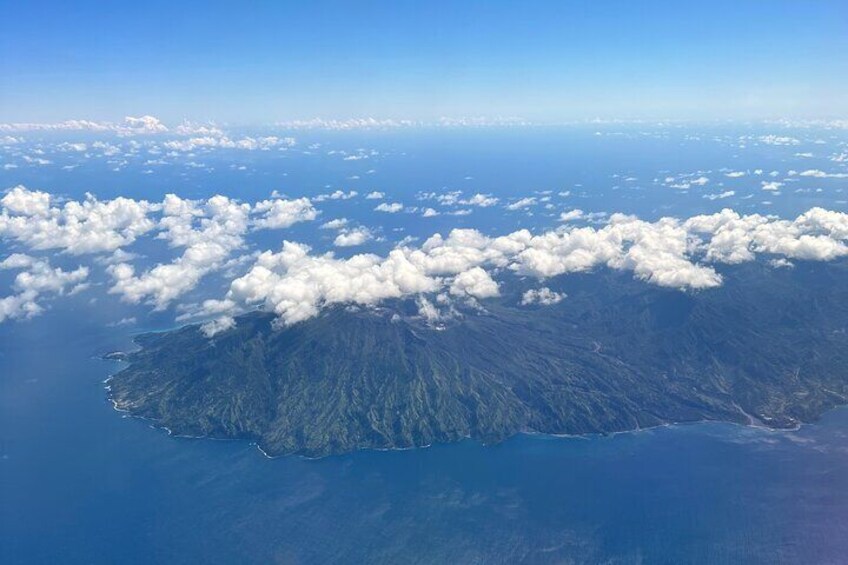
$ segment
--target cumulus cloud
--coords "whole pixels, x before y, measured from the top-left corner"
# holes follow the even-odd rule
[[[719,193],[702,195],[704,199],[713,200],[711,201],[729,198],[735,196],[735,191],[731,190]]]
[[[821,170],[815,169],[809,169],[811,170],[806,170],[799,173],[799,176],[805,177],[822,178],[848,178],[848,173],[829,173]]]
[[[760,143],[768,145],[787,145],[789,146],[800,145],[800,140],[792,137],[786,136],[782,136],[772,134],[768,135],[764,135],[757,138]]]
[[[848,214],[814,208],[792,220],[756,214],[742,215],[729,209],[685,219],[664,218],[651,222],[623,214],[597,216],[573,210],[560,217],[566,222],[553,231],[534,233],[525,229],[494,238],[473,229],[454,229],[445,236],[437,233],[415,248],[409,238],[386,255],[358,254],[343,260],[330,253],[316,255],[304,244],[286,241],[280,250],[255,254],[240,252],[251,230],[284,228],[316,217],[318,212],[307,198],[286,200],[276,197],[250,205],[221,195],[204,200],[187,200],[172,194],[155,203],[125,199],[101,201],[89,195],[82,201],[64,201],[46,193],[15,186],[0,199],[0,237],[33,250],[55,250],[71,255],[100,254],[93,262],[103,265],[114,281],[110,291],[131,302],[144,302],[161,309],[196,287],[203,276],[245,264],[246,273],[232,280],[223,299],[203,301],[197,313],[216,320],[209,329],[229,327],[229,317],[256,306],[277,313],[283,323],[295,323],[315,315],[326,305],[351,303],[369,306],[394,297],[441,296],[435,303],[447,307],[450,300],[479,301],[499,294],[498,275],[505,271],[541,280],[560,275],[602,268],[627,271],[650,284],[685,290],[708,289],[723,284],[715,263],[740,263],[764,254],[769,261],[830,260],[848,255]],[[20,269],[15,294],[4,299],[4,318],[24,317],[37,310],[37,296],[62,293],[88,277],[87,269],[65,272],[27,255],[14,255],[3,261],[3,269]],[[134,256],[124,248],[143,235],[154,236],[175,250],[176,259],[140,270],[132,264]],[[334,242],[339,247],[358,246],[374,237],[366,227],[350,227],[342,218],[325,223],[323,227],[338,230]],[[555,298],[539,289],[526,299],[540,304]],[[381,206],[400,212],[404,206],[383,202]],[[573,219],[588,220],[590,225],[566,223]]]
[[[419,127],[442,127],[447,128],[524,126],[530,124],[526,120],[516,117],[442,117],[435,121],[426,121],[402,119],[382,119],[370,117],[363,118],[337,119],[328,119],[318,118],[280,122],[274,125],[287,129],[319,129],[340,131],[377,129],[377,130]]]
[[[195,287],[204,275],[221,267],[232,251],[242,246],[244,234],[247,230],[250,205],[238,203],[224,196],[215,196],[202,203],[182,199],[174,195],[168,195],[165,199],[161,224],[165,229],[159,237],[168,241],[171,247],[184,248],[182,255],[169,264],[160,264],[137,275],[133,266],[124,262],[108,267],[115,283],[109,292],[120,294],[122,298],[132,303],[147,301],[159,309],[165,308],[170,302]]]
[[[261,150],[268,150],[278,147],[293,147],[296,142],[294,138],[288,137],[281,138],[276,136],[252,137],[247,136],[242,138],[234,139],[222,134],[219,130],[208,130],[205,135],[192,137],[185,139],[178,139],[164,142],[163,146],[170,151],[191,152],[206,149],[236,149],[252,151]]]
[[[317,118],[306,120],[299,120],[279,122],[275,125],[285,129],[319,129],[340,131],[344,131],[358,129],[390,129],[410,127],[421,125],[420,122],[405,120],[381,119],[369,117],[365,118],[355,118],[342,120]]]
[[[113,262],[108,269],[115,282],[111,290],[131,302],[149,301],[158,308],[163,308],[176,298],[195,287],[202,277],[223,265],[231,253],[243,245],[243,237],[252,224],[255,229],[284,229],[297,222],[312,220],[318,215],[308,198],[288,200],[278,198],[262,201],[253,206],[216,195],[202,203],[168,195],[160,204],[123,198],[102,202],[89,194],[84,201],[59,201],[50,194],[18,186],[8,191],[0,201],[0,237],[15,240],[31,249],[38,250],[57,249],[74,255],[116,252],[131,244],[140,236],[154,231],[172,247],[184,249],[182,255],[169,264],[160,264],[138,275],[132,265],[124,261]],[[251,215],[256,216],[251,225]]]
[[[692,173],[678,176],[679,177],[671,176],[665,178],[663,184],[671,188],[683,190],[688,190],[694,186],[698,186],[702,187],[706,185],[710,182],[709,178],[698,173],[690,174]]]
[[[353,198],[357,196],[358,192],[354,190],[347,192],[341,190],[337,190],[332,193],[328,194],[322,194],[315,197],[315,201],[320,202],[328,200],[348,200]]]
[[[399,203],[384,203],[386,202],[380,204],[373,209],[376,211],[388,213],[396,213],[402,211],[404,208],[403,204]]]
[[[60,249],[73,254],[97,253],[111,251],[130,244],[138,237],[154,229],[156,223],[147,216],[158,207],[145,201],[138,201],[121,197],[108,201],[100,201],[89,194],[83,202],[72,201],[60,202],[48,193],[29,190],[22,186],[17,186],[6,193],[0,201],[0,237],[14,239],[34,250]]]
[[[789,259],[816,260],[831,260],[848,254],[845,242],[848,238],[848,214],[814,208],[791,221],[755,214],[742,216],[728,208],[716,214],[693,217],[682,224],[692,232],[711,236],[702,246],[707,260],[729,263],[738,263],[753,260],[758,253],[779,255]]]
[[[175,238],[191,231],[185,224],[193,218],[202,216],[207,212],[218,210],[218,204],[228,199],[224,197],[214,197],[207,202],[206,211],[174,195],[168,195],[160,204],[120,197],[113,200],[102,201],[88,194],[83,201],[62,201],[48,193],[18,186],[9,190],[0,200],[0,237],[15,240],[31,249],[39,250],[58,249],[74,255],[110,252],[129,245],[148,232],[165,230]],[[316,219],[318,212],[308,198],[286,199],[274,198],[256,203],[253,207],[244,203],[245,211],[256,216],[251,225],[257,229],[280,229],[289,227],[295,223]],[[240,224],[236,227],[243,233],[247,227]]]
[[[326,222],[320,226],[320,229],[339,229],[343,228],[348,225],[348,220],[345,218],[338,218]]]
[[[297,222],[312,220],[318,215],[307,198],[291,200],[275,199],[259,202],[253,207],[219,195],[211,198],[202,203],[168,195],[163,204],[163,217],[159,224],[166,229],[158,236],[168,241],[170,246],[184,249],[182,255],[169,264],[159,264],[137,276],[132,265],[121,263],[110,266],[108,270],[115,280],[110,292],[119,294],[126,300],[133,303],[146,301],[161,309],[180,296],[196,287],[201,278],[225,265],[232,252],[243,246],[251,212],[262,214],[252,223],[256,228],[275,229],[286,228]]]
[[[461,200],[458,202],[463,205],[469,205],[483,207],[490,207],[495,205],[499,202],[498,198],[491,195],[478,193],[467,199]]]
[[[51,267],[48,261],[23,254],[13,254],[0,262],[0,270],[15,270],[20,271],[16,276],[12,285],[15,294],[0,298],[0,322],[10,319],[28,318],[43,312],[40,299],[46,295],[63,295],[67,292],[74,293],[84,288],[84,281],[88,278],[89,269],[83,266],[71,271]]]
[[[532,305],[537,304],[545,306],[556,304],[562,301],[567,296],[563,293],[558,293],[553,291],[547,287],[540,287],[542,288],[528,290],[522,295],[521,304],[524,305]]]
[[[282,229],[287,228],[298,222],[314,220],[319,213],[313,206],[309,198],[302,197],[289,200],[277,198],[259,202],[254,205],[253,212],[262,213],[261,217],[254,220],[254,226],[258,228],[273,229]]]
[[[334,241],[334,245],[338,247],[348,247],[361,245],[373,238],[372,234],[369,229],[363,227],[360,227],[348,230],[344,230],[338,234]]]
[[[29,131],[78,131],[101,132],[111,132],[120,135],[137,135],[163,133],[170,130],[157,118],[148,115],[139,117],[125,117],[124,121],[119,123],[107,122],[99,122],[87,120],[71,120],[55,123],[16,123],[0,124],[0,131],[22,132]]]
[[[375,304],[384,299],[435,291],[438,287],[436,281],[422,272],[411,263],[402,250],[393,250],[385,259],[372,254],[356,255],[346,260],[337,259],[331,254],[311,255],[309,247],[302,244],[286,241],[280,253],[266,252],[261,254],[256,263],[247,274],[233,281],[226,299],[229,304],[261,305],[278,314],[287,323],[294,323],[315,316],[322,306],[341,303]]]
[[[358,255],[342,261],[331,254],[312,255],[308,246],[286,241],[280,253],[264,252],[247,274],[233,281],[225,299],[217,302],[215,314],[223,318],[248,308],[261,307],[277,313],[283,323],[291,324],[312,317],[327,305],[345,303],[372,305],[389,298],[426,294],[481,299],[497,295],[499,291],[494,275],[504,269],[540,279],[603,267],[632,272],[634,276],[651,284],[680,289],[707,289],[721,285],[722,278],[710,263],[736,263],[753,260],[760,253],[787,259],[826,260],[848,255],[848,215],[815,208],[791,221],[757,215],[742,216],[730,210],[683,220],[668,217],[650,223],[628,215],[613,214],[604,227],[566,227],[536,235],[524,229],[494,239],[472,229],[453,229],[448,236],[434,235],[417,248],[399,246],[384,257],[371,254]],[[551,304],[563,297],[539,288],[521,297],[524,304]],[[229,311],[219,309],[225,303]]]
[[[561,213],[559,219],[562,222],[568,222],[583,219],[585,215],[582,209],[574,209],[569,211]]]
[[[530,207],[537,203],[537,199],[534,197],[526,197],[518,200],[507,205],[505,209],[514,211]]]
[[[161,133],[169,130],[157,117],[146,115],[139,117],[125,117],[123,124],[117,126],[116,131],[119,133],[140,133],[144,134],[153,133]]]
[[[450,294],[460,296],[469,296],[473,298],[487,298],[499,295],[498,285],[487,271],[480,267],[473,267],[465,271],[461,272],[455,276],[450,286]]]

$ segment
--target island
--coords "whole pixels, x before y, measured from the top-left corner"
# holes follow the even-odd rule
[[[501,296],[466,309],[436,328],[419,317],[412,300],[400,300],[373,307],[334,307],[305,322],[279,328],[272,313],[256,312],[239,317],[235,327],[209,338],[196,326],[137,336],[138,350],[115,357],[129,364],[108,380],[109,395],[116,408],[150,420],[180,436],[252,440],[269,456],[292,454],[317,457],[363,449],[401,449],[472,438],[489,444],[520,433],[606,434],[676,423],[720,421],[791,429],[848,400],[848,262],[803,263],[783,269],[761,261],[722,268],[723,286],[695,293],[659,288],[612,270],[563,276],[544,283],[568,296],[556,305],[524,305],[520,296],[539,281],[503,274]]]

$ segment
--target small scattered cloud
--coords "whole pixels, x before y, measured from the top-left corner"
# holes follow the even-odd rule
[[[531,207],[537,204],[537,197],[524,197],[513,202],[507,205],[506,208],[508,210],[514,211],[523,209]]]
[[[364,227],[359,227],[349,230],[345,230],[338,234],[334,241],[334,245],[338,247],[349,247],[362,245],[373,238],[373,236],[370,230]]]
[[[542,287],[538,289],[530,289],[523,293],[521,301],[521,305],[532,305],[536,304],[544,306],[554,305],[562,301],[566,296],[566,294],[554,292],[549,287]]]
[[[400,203],[387,203],[383,202],[373,209],[378,212],[391,213],[398,213],[404,209],[404,205]]]

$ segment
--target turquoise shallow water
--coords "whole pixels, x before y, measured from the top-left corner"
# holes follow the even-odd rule
[[[129,334],[86,320],[71,308],[58,309],[27,323],[0,327],[0,406],[2,525],[0,560],[4,563],[148,563],[152,561],[231,563],[248,559],[261,562],[559,562],[570,559],[592,562],[839,562],[848,552],[848,410],[831,411],[821,423],[782,433],[722,424],[675,426],[611,437],[565,438],[522,436],[492,447],[470,442],[402,452],[365,452],[313,461],[296,458],[267,459],[247,443],[171,438],[142,421],[123,417],[106,402],[102,381],[117,365],[96,359],[101,352],[129,346]]]

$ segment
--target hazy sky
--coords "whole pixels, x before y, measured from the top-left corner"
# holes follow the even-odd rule
[[[0,121],[52,121],[72,118],[113,119],[145,113],[172,121],[184,118],[244,124],[317,117],[334,118],[363,117],[429,119],[445,116],[517,116],[537,121],[601,118],[690,118],[835,117],[848,115],[848,4],[847,0],[663,2],[632,1],[472,2],[188,2],[49,2],[0,0]]]

